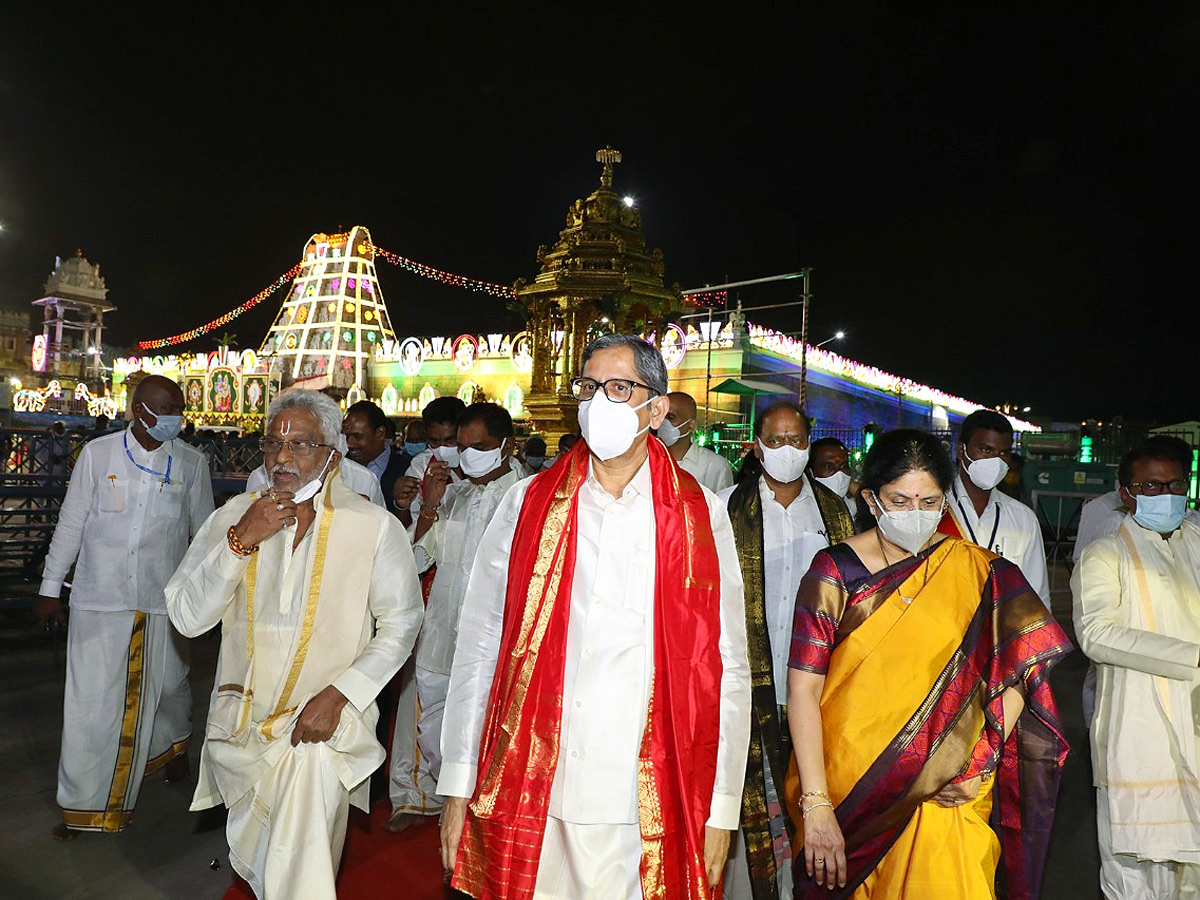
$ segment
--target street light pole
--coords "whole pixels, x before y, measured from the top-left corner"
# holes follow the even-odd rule
[[[810,297],[810,284],[812,267],[804,267],[801,271],[803,289],[802,302],[801,343],[802,344],[799,401],[799,405],[804,408],[806,397],[807,354],[808,331],[808,320]]]

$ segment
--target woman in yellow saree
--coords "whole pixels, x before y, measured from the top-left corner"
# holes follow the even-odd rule
[[[1010,898],[1037,897],[1065,745],[1046,675],[1050,667],[1072,649],[1069,641],[1015,565],[971,543],[935,533],[955,470],[937,439],[920,431],[898,430],[879,437],[864,462],[861,483],[868,530],[818,554],[799,588],[789,672],[788,716],[796,760],[784,791],[804,849],[794,865],[795,896],[906,900],[995,898],[998,879]]]

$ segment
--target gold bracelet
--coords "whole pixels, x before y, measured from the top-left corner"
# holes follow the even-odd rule
[[[810,797],[819,797],[827,800],[831,799],[828,794],[822,791],[809,791],[801,794],[800,800],[802,801]]]
[[[825,807],[833,809],[833,804],[827,801],[823,801],[811,805],[807,807],[802,807],[802,817],[806,818],[809,813],[817,809]]]

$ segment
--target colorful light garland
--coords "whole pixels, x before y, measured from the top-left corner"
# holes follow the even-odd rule
[[[198,328],[166,338],[139,342],[137,346],[143,350],[154,349],[181,344],[201,336],[227,324],[260,303],[297,275],[303,264],[297,264],[278,278],[269,286],[234,309]]]
[[[373,246],[374,253],[390,263],[426,278],[450,285],[499,297],[513,297],[513,291],[511,287],[470,278],[436,269],[391,252],[377,246]]]

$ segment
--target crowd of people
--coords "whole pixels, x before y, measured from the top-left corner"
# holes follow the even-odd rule
[[[592,342],[570,387],[579,404],[579,433],[559,438],[556,456],[537,434],[520,443],[504,407],[438,397],[400,431],[370,400],[342,409],[321,392],[288,389],[271,402],[261,442],[263,463],[240,493],[215,511],[205,458],[181,439],[183,396],[173,381],[149,376],[133,392],[130,428],[89,441],[74,467],[37,600],[38,619],[66,619],[59,593],[74,564],[55,838],[128,826],[143,779],[161,767],[170,779],[190,778],[187,639],[220,627],[221,640],[192,809],[225,805],[231,864],[259,898],[333,898],[350,806],[368,808],[371,776],[388,760],[389,833],[439,818],[440,860],[454,888],[477,898],[728,898],[1038,896],[1066,746],[1047,672],[1073,648],[1051,613],[1045,550],[1035,513],[1001,489],[1010,470],[1014,432],[1006,416],[982,409],[964,419],[951,451],[928,433],[902,428],[878,436],[855,474],[843,443],[812,438],[806,410],[784,399],[756,415],[751,446],[737,468],[695,440],[696,400],[669,388],[661,355],[638,337],[612,334]],[[1130,451],[1118,471],[1119,490],[1085,507],[1073,580],[1076,635],[1096,670],[1087,687],[1104,893],[1109,898],[1176,897],[1200,890],[1200,781],[1197,777],[1200,665],[1200,530],[1186,506],[1191,449],[1162,437]]]

